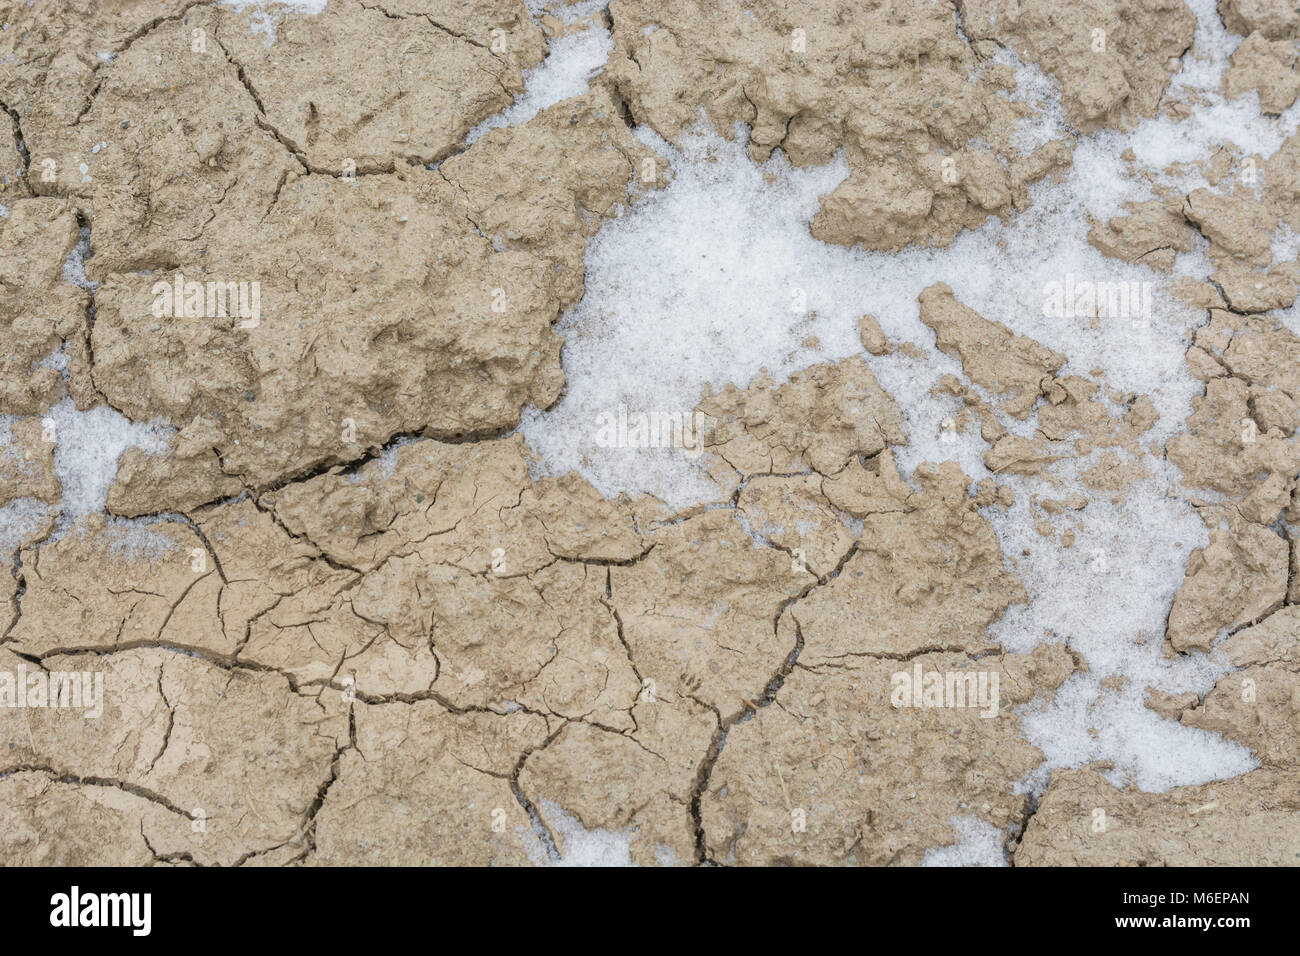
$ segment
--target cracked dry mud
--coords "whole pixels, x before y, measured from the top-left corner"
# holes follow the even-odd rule
[[[508,0],[330,0],[315,10],[183,0],[38,0],[0,5],[0,637],[0,675],[101,674],[103,712],[10,703],[0,676],[0,863],[152,865],[540,864],[574,858],[595,833],[639,864],[920,864],[970,817],[994,831],[996,861],[1024,865],[1300,864],[1300,550],[1291,529],[1300,519],[1300,342],[1290,318],[1300,266],[1273,251],[1279,229],[1300,230],[1300,137],[1293,130],[1244,183],[1236,148],[1192,164],[1205,185],[1169,186],[1085,226],[1096,255],[1160,275],[1202,318],[1184,336],[1181,374],[1204,384],[1177,422],[1081,356],[1037,340],[1015,314],[983,314],[946,282],[929,282],[916,297],[920,342],[887,334],[871,301],[858,302],[860,347],[783,376],[714,383],[695,396],[699,461],[717,493],[684,508],[543,467],[519,427],[526,408],[555,409],[569,389],[556,322],[584,298],[589,240],[672,186],[679,148],[701,119],[760,163],[779,153],[797,167],[847,164],[807,224],[817,241],[886,255],[944,248],[1031,212],[1069,174],[1084,138],[1159,118],[1192,123],[1201,102],[1170,83],[1193,49],[1198,17],[1182,0],[1026,0],[1011,11],[991,0],[615,1],[596,11]],[[1223,664],[1199,691],[1143,690],[1158,720],[1238,745],[1255,769],[1188,785],[1141,789],[1104,759],[1049,760],[1026,720],[1091,670],[1066,630],[1013,653],[996,631],[1012,609],[1037,601],[999,521],[1025,505],[1043,548],[1067,554],[1101,508],[1125,508],[1151,480],[1201,518],[1205,535],[1174,574],[1161,644],[1170,660],[1214,653]],[[1290,4],[1222,0],[1212,15],[1241,39],[1222,78],[1222,96],[1284,119],[1300,92],[1300,18]],[[560,39],[582,29],[608,30],[613,51],[586,91],[474,138],[469,131],[518,100]],[[942,457],[899,464],[922,437],[881,370],[928,355],[946,363],[929,392],[957,409],[943,427],[973,440],[981,473]],[[157,312],[158,289],[174,278],[258,284],[260,315]],[[990,707],[898,706],[897,676],[938,672],[994,687]],[[1047,109],[1016,92],[1027,70],[1059,89],[1062,122],[1034,143],[1015,134]],[[155,434],[80,461],[78,445],[123,416]],[[1204,254],[1203,276],[1179,265]]]

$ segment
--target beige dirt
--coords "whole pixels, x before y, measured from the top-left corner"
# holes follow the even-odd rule
[[[957,842],[956,817],[991,823],[1014,865],[1295,864],[1300,857],[1300,552],[1283,523],[1299,518],[1300,341],[1273,315],[1296,299],[1296,264],[1272,265],[1271,237],[1281,223],[1300,229],[1300,137],[1267,160],[1260,194],[1223,177],[1092,223],[1088,240],[1100,254],[1170,273],[1178,255],[1206,245],[1214,275],[1181,287],[1206,315],[1188,343],[1187,368],[1205,387],[1173,438],[1153,451],[1156,404],[962,302],[941,282],[919,295],[919,319],[955,369],[938,388],[963,403],[953,429],[972,427],[993,477],[975,485],[956,461],[927,462],[904,476],[905,416],[868,361],[906,352],[862,302],[861,355],[708,389],[697,399],[714,499],[680,511],[646,495],[604,496],[578,473],[542,478],[518,426],[526,407],[553,408],[567,389],[556,320],[583,298],[586,243],[606,223],[673,182],[671,164],[631,132],[643,123],[674,145],[703,117],[727,137],[748,126],[750,157],[821,166],[843,150],[850,173],[811,220],[817,240],[879,252],[949,245],[993,216],[1007,222],[1031,207],[1031,187],[1069,170],[1077,136],[1155,116],[1196,25],[1182,0],[989,2],[612,0],[605,14],[614,50],[588,91],[465,144],[470,129],[514,102],[562,26],[512,0],[330,0],[321,14],[275,13],[275,44],[249,29],[251,13],[200,0],[37,0],[0,10],[0,308],[0,507],[36,503],[31,526],[0,529],[0,673],[102,673],[103,714],[0,706],[0,863],[11,865],[531,865],[565,855],[567,824],[625,835],[635,864],[921,864],[929,850]],[[1148,472],[1145,453],[1167,460],[1206,524],[1208,544],[1190,555],[1162,637],[1170,655],[1219,648],[1232,668],[1204,696],[1150,691],[1146,704],[1161,717],[1241,743],[1261,766],[1237,778],[1153,793],[1112,785],[1099,765],[1056,770],[1038,797],[1022,784],[1044,761],[1021,716],[1089,667],[1062,635],[1013,654],[989,630],[1029,596],[987,515],[1016,501],[1006,476],[1039,476],[1048,490],[1029,504],[1049,547],[1069,548],[1093,500],[1116,501]],[[63,490],[45,420],[62,400],[171,426],[162,454],[131,447],[115,462],[103,512],[57,522]],[[1281,113],[1300,92],[1292,5],[1222,0],[1226,27],[1244,36],[1224,81],[1231,98],[1256,90],[1264,113]],[[259,282],[261,316],[158,316],[156,282]],[[1016,121],[1035,116],[1001,50],[1060,82],[1069,134],[1024,153],[1012,141]],[[932,672],[998,682],[992,709],[898,705],[897,677]],[[1052,492],[1055,468],[1093,454],[1080,493]],[[85,285],[67,282],[63,267],[89,228]]]

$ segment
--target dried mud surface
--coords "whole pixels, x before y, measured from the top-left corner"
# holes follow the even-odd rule
[[[913,864],[959,840],[958,817],[996,828],[999,853],[1017,866],[1300,863],[1300,559],[1287,522],[1300,520],[1300,339],[1270,313],[1295,302],[1296,263],[1271,264],[1270,233],[1300,226],[1300,139],[1291,138],[1267,161],[1260,195],[1225,176],[1094,223],[1088,241],[1104,256],[1169,272],[1178,254],[1204,246],[1216,272],[1183,290],[1205,313],[1185,356],[1204,389],[1166,443],[1151,438],[1159,416],[1149,396],[1124,392],[933,283],[918,298],[930,345],[961,367],[940,384],[982,438],[989,477],[975,483],[956,461],[927,462],[904,476],[905,415],[870,363],[906,348],[864,314],[861,354],[701,394],[702,459],[718,499],[678,511],[647,495],[604,496],[578,473],[544,478],[518,426],[525,407],[552,408],[566,392],[557,319],[583,298],[586,243],[603,225],[672,181],[671,162],[632,131],[643,124],[673,145],[701,115],[761,162],[778,149],[798,167],[846,156],[849,176],[820,202],[810,233],[824,242],[882,252],[946,247],[993,216],[1009,222],[1031,206],[1030,187],[1066,173],[1079,136],[1156,116],[1197,23],[1181,0],[1026,0],[1011,13],[985,0],[800,3],[613,0],[599,17],[614,47],[588,92],[466,142],[470,129],[514,102],[565,26],[512,0],[331,0],[310,16],[274,7],[275,43],[249,27],[261,13],[197,0],[37,0],[0,9],[0,509],[0,673],[100,672],[103,712],[0,706],[0,863],[153,865],[539,864],[574,858],[593,831],[619,835],[634,864]],[[1015,502],[1005,476],[1043,476],[1055,463],[1093,455],[1082,479],[1095,500],[1121,503],[1149,453],[1170,464],[1208,529],[1167,612],[1166,653],[1225,652],[1232,668],[1204,695],[1151,693],[1147,705],[1165,719],[1242,744],[1260,765],[1245,775],[1156,793],[1112,784],[1102,764],[1054,770],[1038,794],[1023,783],[1045,759],[1024,729],[1021,705],[1047,700],[1089,665],[1064,633],[1013,654],[989,630],[1028,594],[989,517]],[[1243,36],[1224,81],[1228,97],[1256,92],[1264,114],[1282,113],[1300,94],[1294,51],[1300,22],[1288,5],[1222,1],[1224,25]],[[75,514],[50,423],[68,406],[171,427],[158,448],[130,447],[106,464],[104,501]],[[155,283],[186,279],[260,283],[261,316],[157,316]],[[997,680],[993,714],[971,707],[900,707],[890,698],[896,674],[936,672]],[[1009,53],[1060,83],[1068,133],[1025,151],[1011,133],[1035,108],[1017,98]],[[1090,497],[1035,500],[1046,547],[1071,547],[1047,519],[1086,511]]]

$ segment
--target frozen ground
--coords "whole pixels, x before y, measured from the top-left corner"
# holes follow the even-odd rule
[[[933,394],[943,374],[961,375],[961,364],[934,348],[934,333],[919,321],[917,294],[935,282],[947,283],[966,306],[1070,357],[1064,372],[1099,377],[1112,389],[1149,396],[1161,417],[1141,443],[1150,449],[1179,432],[1204,384],[1190,375],[1184,353],[1206,315],[1170,294],[1171,282],[1212,272],[1204,241],[1178,257],[1172,276],[1105,257],[1085,241],[1090,227],[1155,194],[1140,172],[1181,190],[1206,185],[1196,165],[1227,143],[1264,160],[1300,127],[1300,105],[1273,119],[1262,117],[1254,94],[1228,102],[1217,90],[1237,38],[1225,33],[1211,0],[1191,0],[1200,28],[1167,96],[1201,98],[1189,120],[1150,119],[1126,133],[1106,131],[1078,139],[1067,176],[1032,187],[1032,205],[1007,223],[991,220],[945,247],[882,254],[825,244],[808,233],[818,203],[851,173],[844,154],[821,167],[795,169],[779,151],[763,165],[749,159],[744,126],[727,138],[703,122],[675,148],[644,125],[634,135],[672,162],[672,182],[604,224],[586,246],[584,298],[559,321],[567,392],[551,411],[526,410],[519,430],[535,452],[534,477],[577,471],[603,494],[650,492],[678,510],[718,500],[719,490],[698,463],[672,448],[637,452],[599,445],[597,423],[623,405],[633,412],[687,415],[706,386],[744,385],[763,368],[779,382],[814,364],[862,354],[857,320],[873,314],[891,342],[911,347],[865,360],[902,411],[909,443],[895,452],[906,480],[925,462],[956,460],[974,482],[990,477],[977,424],[955,435],[941,425],[963,406],[959,398]],[[1111,782],[1152,792],[1240,775],[1260,765],[1241,744],[1164,719],[1144,706],[1145,688],[1203,693],[1230,667],[1221,653],[1164,654],[1165,621],[1191,552],[1209,540],[1202,520],[1181,496],[1178,469],[1147,453],[1148,476],[1125,488],[1122,504],[1085,486],[1079,474],[1096,456],[1054,465],[1050,478],[998,475],[1016,491],[1013,506],[982,509],[1030,600],[1012,607],[990,631],[1010,653],[1026,653],[1043,643],[1065,641],[1089,663],[1049,699],[1020,707],[1023,731],[1046,759],[1019,782],[1020,791],[1041,795],[1051,770],[1109,760]],[[133,445],[161,455],[175,430],[162,422],[132,422],[105,404],[80,412],[66,396],[43,413],[62,494],[49,544],[101,512],[122,453]],[[547,59],[525,73],[526,93],[469,132],[462,153],[489,130],[526,123],[550,105],[586,92],[605,67],[614,43],[594,1],[569,6],[526,0],[531,14],[553,13],[573,29],[550,39]],[[529,860],[561,865],[631,864],[636,829],[584,828],[576,816],[536,793],[550,842],[523,840]],[[1155,308],[1149,325],[1045,315],[1046,289],[1070,278],[1151,283]],[[1068,134],[1056,81],[1004,51],[991,62],[1015,68],[1016,98],[1039,105],[1041,115],[1016,127],[1016,144],[1026,150]],[[926,865],[1004,865],[1006,832],[973,815],[951,818],[955,840],[925,853]],[[227,0],[271,46],[283,17],[323,13],[327,0],[283,4]],[[39,528],[50,507],[24,496],[0,508],[0,549],[7,554]],[[154,519],[111,521],[123,555],[154,560],[173,545],[149,527]],[[390,441],[372,471],[352,470],[340,498],[362,500],[373,482],[393,480],[412,439]],[[1076,493],[1089,499],[1085,511],[1051,518],[1056,530],[1076,533],[1072,549],[1040,533],[1032,498]],[[63,268],[62,280],[94,293],[100,288],[85,275],[95,238],[87,227]],[[1294,259],[1300,240],[1285,228],[1272,236],[1275,263]],[[9,420],[0,417],[0,455],[13,443]],[[653,860],[673,864],[682,858],[660,843]],[[44,362],[66,374],[68,357],[60,350]],[[1016,434],[1033,435],[1032,419],[1007,423]],[[333,784],[345,746],[326,761]],[[1299,305],[1280,314],[1300,332]]]
[[[585,298],[561,320],[568,391],[557,409],[527,412],[521,430],[541,457],[539,472],[558,475],[575,468],[604,493],[649,492],[678,508],[717,498],[717,488],[680,449],[607,449],[596,444],[598,418],[624,404],[630,411],[689,414],[705,385],[745,384],[763,367],[779,380],[814,363],[860,354],[857,318],[873,313],[890,341],[916,343],[925,356],[866,357],[873,372],[903,410],[910,444],[897,455],[905,476],[925,461],[957,460],[973,480],[989,476],[977,427],[953,441],[940,424],[960,408],[960,399],[931,395],[940,377],[961,367],[934,347],[933,333],[918,321],[917,295],[932,282],[947,282],[964,305],[1069,356],[1066,374],[1102,369],[1109,387],[1150,396],[1161,416],[1146,446],[1177,433],[1204,385],[1189,374],[1184,353],[1204,314],[1168,294],[1172,279],[1212,272],[1203,250],[1180,254],[1172,276],[1105,257],[1085,241],[1092,217],[1102,220],[1121,213],[1125,201],[1152,198],[1151,190],[1119,157],[1127,149],[1162,179],[1169,163],[1203,161],[1226,142],[1266,159],[1300,123],[1300,105],[1275,120],[1262,117],[1252,96],[1225,103],[1218,86],[1237,38],[1225,33],[1210,0],[1197,0],[1197,40],[1174,83],[1174,91],[1197,90],[1208,102],[1187,123],[1152,118],[1128,134],[1107,131],[1080,139],[1066,180],[1033,187],[1033,205],[1007,225],[994,219],[943,249],[881,254],[832,246],[812,238],[807,229],[819,201],[849,174],[842,158],[822,168],[793,169],[780,154],[761,166],[748,159],[743,127],[730,142],[702,126],[678,151],[644,126],[637,135],[672,160],[674,182],[602,228],[588,245]],[[1040,641],[1065,639],[1089,661],[1091,672],[1073,678],[1051,705],[1026,712],[1027,733],[1048,759],[1025,785],[1041,791],[1050,768],[1113,760],[1113,777],[1152,791],[1238,775],[1258,764],[1243,746],[1162,719],[1142,704],[1145,687],[1205,692],[1228,666],[1211,655],[1195,654],[1172,662],[1160,651],[1164,622],[1191,550],[1207,543],[1206,531],[1191,506],[1169,495],[1177,470],[1148,455],[1154,476],[1129,489],[1123,507],[1096,495],[1079,526],[1076,547],[1065,551],[1037,535],[1027,500],[1034,494],[1084,491],[1071,464],[1056,470],[1065,484],[1051,487],[1038,477],[1003,476],[1017,491],[1011,510],[985,509],[1031,598],[1028,607],[1013,607],[993,632],[1011,651],[1029,651]],[[1145,329],[1122,320],[1058,319],[1043,315],[1044,287],[1070,276],[1154,284],[1154,315]],[[1037,128],[1024,130],[1027,144],[1038,145],[1062,130],[1054,81],[1022,66],[1020,96],[1050,104]],[[1103,690],[1099,681],[1113,675],[1127,680],[1122,690]],[[1191,173],[1178,181],[1188,190],[1204,183]]]

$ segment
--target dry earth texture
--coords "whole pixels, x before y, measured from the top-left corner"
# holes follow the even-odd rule
[[[541,864],[618,857],[640,864],[914,864],[991,831],[996,861],[1018,864],[1300,864],[1300,596],[1290,522],[1300,520],[1300,340],[1275,313],[1293,306],[1300,269],[1271,255],[1271,236],[1300,226],[1300,137],[1256,163],[1228,148],[1196,165],[1206,185],[1172,190],[1092,225],[1088,240],[1104,256],[1166,272],[1199,249],[1214,272],[1176,286],[1203,317],[1185,340],[1186,370],[1204,389],[1159,441],[1155,404],[1017,330],[1015,315],[982,315],[943,281],[927,285],[916,304],[930,342],[891,339],[863,300],[858,353],[697,394],[699,463],[719,492],[683,510],[641,493],[605,495],[579,473],[548,474],[518,427],[527,408],[554,409],[569,389],[556,322],[583,299],[589,240],[672,185],[674,149],[697,123],[747,141],[750,161],[848,165],[807,225],[819,242],[886,255],[947,247],[978,229],[1029,214],[1041,187],[1067,176],[1083,138],[1154,119],[1195,122],[1197,98],[1170,93],[1198,26],[1184,0],[748,0],[619,0],[576,12],[512,0],[357,0],[240,6],[195,0],[24,0],[0,6],[0,863],[156,865]],[[991,519],[1017,501],[1017,482],[1086,456],[1082,493],[1034,496],[1042,548],[1067,551],[1094,501],[1123,506],[1128,488],[1167,463],[1172,495],[1203,519],[1206,541],[1179,567],[1162,643],[1170,659],[1213,652],[1227,663],[1205,691],[1146,695],[1158,718],[1241,745],[1255,770],[1191,785],[1144,791],[1099,760],[1047,768],[1023,720],[1090,665],[1065,631],[1014,654],[990,630],[1029,594]],[[1283,0],[1223,0],[1211,14],[1239,38],[1222,90],[1284,117],[1300,92],[1300,13]],[[961,406],[950,427],[978,432],[987,473],[977,479],[954,460],[899,467],[910,441],[905,403],[880,384],[878,361],[922,348],[956,362],[933,390]],[[470,131],[524,96],[530,75],[567,34],[605,29],[613,48],[585,92],[474,136]],[[1059,89],[1063,134],[1025,148],[1012,132],[1038,108],[1015,94],[1018,71],[1033,68]],[[98,435],[113,428],[136,436],[101,454]]]

